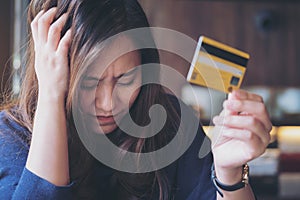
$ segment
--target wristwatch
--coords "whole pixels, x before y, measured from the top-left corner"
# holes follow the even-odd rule
[[[235,191],[245,187],[249,182],[249,168],[248,164],[243,165],[242,176],[242,180],[239,182],[235,184],[231,185],[227,185],[222,183],[217,179],[216,174],[214,167],[214,164],[212,164],[211,173],[211,178],[215,187],[216,187],[217,191],[220,195],[222,198],[223,196],[223,194],[220,189],[224,190],[225,191]]]

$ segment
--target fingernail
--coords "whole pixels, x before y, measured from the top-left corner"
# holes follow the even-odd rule
[[[47,11],[52,10],[50,11],[54,11],[58,8],[56,7],[52,7]]]
[[[246,95],[245,91],[239,90],[240,91],[236,91],[236,96],[240,97],[241,98],[245,98],[246,96]]]

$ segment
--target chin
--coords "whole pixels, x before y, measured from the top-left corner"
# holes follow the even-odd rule
[[[95,132],[95,133],[100,134],[108,134],[112,132],[117,129],[117,127],[114,123],[114,125],[108,125],[102,126],[98,125],[97,124],[95,128],[93,128]]]

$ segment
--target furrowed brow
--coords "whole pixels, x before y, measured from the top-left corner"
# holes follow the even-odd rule
[[[133,69],[128,72],[124,73],[121,74],[116,77],[116,79],[123,77],[127,77],[135,73],[138,69],[137,67]]]

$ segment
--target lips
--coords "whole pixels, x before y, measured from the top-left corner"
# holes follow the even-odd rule
[[[100,125],[105,126],[103,125],[108,125],[115,124],[115,121],[112,115],[110,116],[97,116],[98,121]]]

